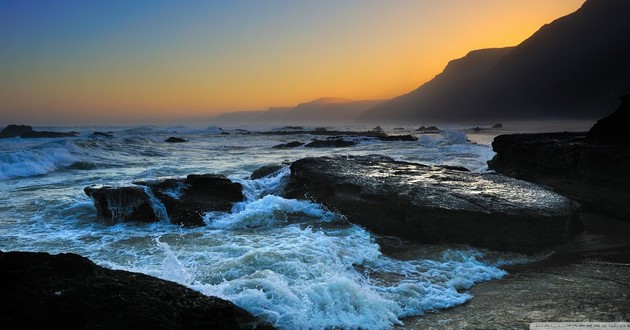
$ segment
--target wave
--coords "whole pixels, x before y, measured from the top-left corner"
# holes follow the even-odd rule
[[[6,150],[0,150],[0,179],[7,179],[19,177],[25,177],[41,175],[78,164],[76,166],[80,168],[85,166],[81,164],[81,150],[69,140],[60,140],[36,145],[16,143]]]

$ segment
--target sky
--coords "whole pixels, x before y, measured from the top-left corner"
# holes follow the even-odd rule
[[[311,1],[281,0],[256,1],[96,0],[0,0],[0,124],[71,125],[149,123],[190,118],[209,118],[221,112],[265,109],[271,106],[289,106],[323,97],[341,97],[353,99],[388,99],[413,90],[439,73],[450,60],[464,56],[469,50],[517,45],[547,23],[577,10],[585,0],[316,0]]]

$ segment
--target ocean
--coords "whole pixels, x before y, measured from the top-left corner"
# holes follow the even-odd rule
[[[274,145],[294,141],[309,142],[314,136],[303,134],[282,136],[255,134],[270,128],[233,129],[141,126],[137,127],[76,127],[34,128],[38,130],[79,131],[79,137],[34,139],[0,139],[0,251],[38,251],[56,254],[70,252],[84,256],[105,267],[143,273],[179,283],[202,293],[229,300],[281,329],[304,329],[345,328],[386,329],[404,325],[405,318],[459,305],[473,298],[466,290],[476,283],[500,278],[508,274],[501,268],[509,264],[529,262],[539,257],[475,249],[461,245],[416,245],[393,237],[381,237],[346,221],[344,217],[308,200],[285,199],[279,195],[290,173],[288,166],[292,161],[309,156],[383,154],[402,161],[463,166],[475,172],[488,172],[486,162],[494,156],[490,143],[497,134],[514,131],[508,124],[504,130],[464,131],[465,126],[449,125],[439,134],[417,134],[416,127],[382,126],[390,134],[413,134],[420,138],[416,141],[379,141],[356,137],[357,145],[343,148],[315,148],[273,149]],[[109,224],[97,219],[94,205],[82,190],[91,185],[127,185],[134,181],[181,177],[195,173],[219,173],[243,185],[246,200],[235,205],[230,212],[212,212],[205,215],[206,227],[184,228],[169,223],[167,218],[152,224],[132,222]],[[269,177],[253,180],[248,177],[256,169],[267,164],[285,164],[284,168]],[[185,137],[187,143],[164,143],[169,136]],[[337,130],[365,130],[371,127],[327,127]],[[112,132],[112,137],[90,135],[95,131]],[[530,125],[529,131],[545,131],[540,127]],[[587,128],[591,122],[578,124],[578,129]]]

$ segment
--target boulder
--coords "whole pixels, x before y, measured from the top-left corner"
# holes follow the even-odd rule
[[[103,186],[101,187],[85,187],[84,191],[93,201],[96,209],[97,217],[113,223],[132,221],[145,222],[156,222],[160,220],[153,210],[152,203],[145,191],[142,187],[135,186],[119,187]]]
[[[586,209],[611,215],[623,220],[630,220],[630,172],[630,147],[622,145],[609,145],[585,139],[586,133],[546,133],[544,134],[518,134],[497,136],[492,143],[496,155],[488,163],[490,168],[502,174],[552,187],[556,191],[579,201]]]
[[[30,126],[26,125],[17,125],[11,124],[13,125],[9,125],[0,131],[0,138],[7,138],[18,137],[22,135],[23,133],[32,132],[33,130],[34,129]]]
[[[179,137],[170,137],[166,139],[165,142],[172,143],[181,143],[188,142],[187,140]]]
[[[235,183],[223,176],[210,174],[194,175],[189,175],[184,179],[168,179],[157,181],[135,181],[133,186],[113,187],[85,187],[85,193],[93,199],[97,210],[97,216],[113,222],[134,221],[154,222],[163,220],[167,217],[171,223],[184,226],[204,226],[203,217],[204,213],[212,211],[229,212],[234,204],[243,200],[242,187],[239,183]]]
[[[311,142],[305,145],[305,147],[314,148],[331,148],[344,147],[353,146],[357,143],[353,141],[349,141],[339,138],[335,139],[321,140],[315,139]]]
[[[265,177],[266,177],[278,171],[284,167],[285,166],[279,165],[274,164],[272,165],[265,165],[252,172],[250,176],[251,181],[252,180],[259,179]]]
[[[0,300],[0,328],[5,329],[257,329],[272,329],[268,325],[232,303],[215,297],[209,297],[178,284],[137,273],[103,268],[76,254],[64,254],[52,255],[45,253],[19,252],[0,252],[0,288],[2,292]]]
[[[390,235],[421,243],[462,243],[485,248],[531,253],[569,240],[582,228],[577,216],[578,204],[566,198],[534,184],[495,174],[473,173],[457,169],[395,161],[388,157],[374,155],[370,156],[346,156],[307,158],[296,161],[291,166],[291,176],[285,191],[286,198],[310,198],[344,215],[349,220],[382,235]]]
[[[277,149],[283,149],[300,147],[300,146],[304,145],[304,143],[297,141],[293,141],[291,142],[285,143],[283,144],[279,144],[272,147],[272,148]]]
[[[74,131],[68,132],[39,131],[34,131],[32,127],[27,125],[9,125],[0,132],[0,138],[10,138],[14,137],[29,138],[46,138],[69,137],[75,137],[79,135],[79,133]]]

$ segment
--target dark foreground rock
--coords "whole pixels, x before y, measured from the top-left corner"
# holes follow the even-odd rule
[[[608,145],[591,142],[585,139],[585,133],[548,133],[546,134],[526,134],[502,135],[495,138],[492,145],[496,155],[489,163],[489,167],[500,173],[521,179],[539,183],[552,187],[556,191],[581,202],[585,208],[609,214],[622,219],[630,220],[630,168],[630,146]]]
[[[25,125],[9,125],[0,132],[0,138],[10,138],[14,137],[29,138],[46,138],[69,137],[75,137],[79,135],[79,133],[74,131],[70,132],[64,132],[42,131],[35,131],[31,126]]]
[[[214,211],[229,212],[234,204],[243,200],[242,187],[239,183],[235,183],[223,176],[208,174],[202,175],[189,175],[184,179],[169,179],[158,181],[134,182],[135,186],[113,187],[88,187],[84,189],[85,193],[93,199],[97,212],[97,216],[112,222],[137,221],[146,222],[155,222],[163,220],[167,217],[171,223],[186,226],[204,226],[203,215],[207,212]]]
[[[350,221],[364,226],[378,233],[424,243],[445,242],[462,243],[499,250],[531,252],[568,241],[582,228],[576,215],[577,204],[568,199],[534,184],[494,174],[481,174],[440,167],[394,161],[390,158],[382,156],[326,157],[301,159],[291,164],[291,177],[285,192],[286,196],[293,198],[311,198],[344,215]]]
[[[630,242],[627,238],[630,234],[630,223],[595,214],[582,214],[585,230],[568,244],[557,247],[554,255],[540,262],[506,267],[509,274],[501,279],[477,284],[469,290],[473,299],[461,306],[403,320],[405,324],[401,329],[528,329],[531,322],[627,322],[630,313]]]
[[[630,94],[621,97],[622,102],[621,106],[612,114],[598,121],[589,131],[586,138],[590,141],[611,145],[621,145],[630,146],[630,136],[629,132],[630,124]]]
[[[230,302],[214,297],[208,297],[180,285],[141,274],[103,268],[80,256],[73,254],[52,255],[44,253],[16,252],[0,252],[0,328],[5,329],[271,329],[271,327]]]

